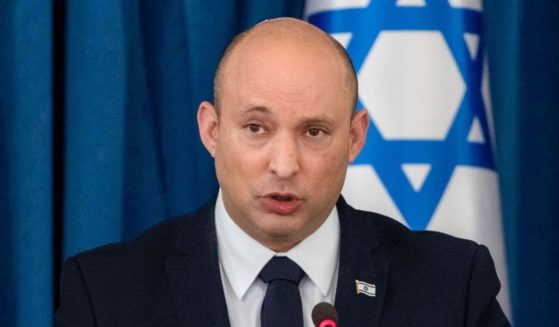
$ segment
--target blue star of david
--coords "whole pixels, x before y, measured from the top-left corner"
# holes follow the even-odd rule
[[[330,33],[352,32],[352,37],[347,50],[358,72],[380,32],[384,30],[416,30],[441,32],[457,64],[467,88],[446,138],[442,141],[420,140],[384,140],[373,120],[369,129],[366,145],[354,164],[369,164],[374,167],[388,192],[410,227],[417,230],[426,228],[440,200],[456,166],[461,165],[494,169],[487,117],[481,91],[483,56],[479,55],[471,59],[463,37],[463,32],[474,33],[480,36],[479,53],[483,53],[482,24],[482,13],[473,10],[452,8],[446,0],[427,1],[425,7],[398,7],[395,0],[372,0],[366,8],[335,10],[316,13],[308,18],[309,22]],[[419,191],[414,190],[402,170],[401,164],[431,164],[431,170]],[[468,142],[467,137],[474,118],[479,120],[484,138],[487,141],[482,144]],[[364,108],[360,102],[359,107]]]

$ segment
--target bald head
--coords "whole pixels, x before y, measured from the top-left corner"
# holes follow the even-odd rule
[[[223,90],[228,80],[229,72],[232,66],[239,65],[240,57],[249,53],[276,46],[293,50],[288,54],[295,57],[300,55],[304,52],[310,53],[315,51],[317,59],[327,57],[343,66],[343,71],[339,77],[344,80],[344,85],[349,102],[349,109],[353,112],[357,102],[357,77],[352,63],[343,46],[330,36],[311,24],[301,20],[284,17],[263,21],[250,29],[236,36],[226,49],[219,63],[214,80],[214,102],[218,115],[222,106]]]

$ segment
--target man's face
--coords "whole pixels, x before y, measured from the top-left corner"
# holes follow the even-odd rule
[[[342,189],[348,163],[355,158],[361,147],[354,142],[367,131],[354,131],[351,112],[352,101],[345,78],[345,67],[334,55],[317,51],[301,51],[297,47],[279,46],[270,43],[257,47],[248,47],[235,53],[225,71],[219,117],[215,114],[216,123],[211,131],[211,144],[206,146],[215,158],[216,171],[226,210],[235,222],[249,235],[266,246],[276,251],[286,251],[316,230],[321,225],[332,209]],[[214,109],[209,103],[202,103],[199,115],[205,110],[211,113]]]

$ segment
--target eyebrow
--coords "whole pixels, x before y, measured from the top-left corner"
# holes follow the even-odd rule
[[[319,125],[326,124],[330,126],[337,126],[336,121],[328,117],[310,117],[306,119],[305,118],[301,124],[302,125],[307,125],[305,126],[314,125]]]
[[[321,115],[321,116],[310,117],[303,119],[304,120],[298,124],[301,125],[307,126],[311,125],[317,125],[326,124],[332,126],[336,126],[337,122],[330,117],[325,116]],[[248,106],[248,109],[242,112],[242,115],[247,115],[255,112],[264,114],[269,115],[273,114],[269,107],[258,105],[253,106]]]
[[[249,106],[248,109],[242,112],[243,115],[249,114],[255,112],[263,113],[266,114],[270,114],[271,112],[269,108],[265,106]]]

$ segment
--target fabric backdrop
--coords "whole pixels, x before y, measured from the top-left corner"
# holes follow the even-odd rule
[[[64,257],[106,243],[130,238],[159,221],[194,209],[213,195],[217,188],[211,159],[199,143],[195,115],[199,101],[212,98],[212,76],[221,52],[233,35],[263,19],[278,16],[303,16],[304,1],[223,0],[219,1],[191,0],[146,1],[116,0],[1,0],[0,10],[0,326],[49,326],[57,300],[58,276]],[[517,1],[487,1],[484,10],[497,141],[497,167],[500,173],[502,203],[514,320],[516,326],[553,326],[559,301],[559,211],[559,128],[559,65],[554,57],[559,51],[559,4],[552,1]]]

